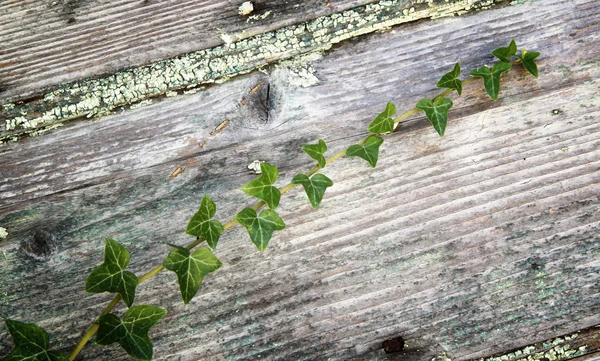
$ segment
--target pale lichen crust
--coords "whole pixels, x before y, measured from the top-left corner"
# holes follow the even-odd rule
[[[38,98],[18,101],[4,105],[0,110],[0,143],[16,140],[23,135],[36,135],[59,126],[66,121],[83,117],[95,117],[108,114],[119,107],[143,106],[151,102],[150,98],[161,96],[172,96],[180,93],[187,94],[203,84],[225,81],[234,76],[250,72],[268,64],[311,52],[327,50],[334,44],[344,40],[414,20],[456,15],[478,8],[490,6],[498,0],[428,0],[404,1],[388,0],[321,17],[306,23],[286,27],[244,39],[239,34],[222,34],[222,38],[227,40],[223,45],[156,62],[143,66],[123,70],[111,75],[60,85],[46,92]]]
[[[482,358],[475,361],[509,361],[513,360],[518,361],[528,361],[549,360],[553,361],[568,360],[585,355],[587,350],[587,346],[572,346],[573,341],[578,337],[577,333],[561,337],[560,337],[542,342],[540,345],[533,345],[527,346],[520,350],[518,350],[502,355],[486,358]]]

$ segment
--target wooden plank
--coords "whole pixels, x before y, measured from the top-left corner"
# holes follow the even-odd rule
[[[466,70],[492,60],[487,52],[514,37],[524,48],[542,51],[539,80],[520,72],[509,74],[499,102],[489,103],[480,89],[471,86],[456,103],[445,138],[438,138],[421,116],[407,121],[400,132],[387,137],[378,167],[373,170],[357,159],[344,160],[327,167],[325,173],[336,182],[318,211],[312,210],[300,190],[285,197],[279,210],[288,227],[276,235],[266,252],[260,255],[239,227],[224,235],[216,253],[225,265],[206,279],[200,294],[188,307],[181,304],[173,275],[166,272],[139,288],[138,301],[167,307],[169,314],[152,333],[158,360],[227,359],[362,359],[385,360],[380,342],[400,334],[420,351],[407,360],[426,360],[446,353],[453,361],[477,358],[551,338],[600,323],[597,286],[600,218],[599,137],[599,10],[594,1],[561,2],[548,0],[482,12],[475,16],[412,24],[343,44],[311,64],[320,83],[306,89],[290,85],[291,70],[282,67],[247,75],[189,96],[159,100],[149,106],[106,117],[98,121],[75,123],[48,135],[1,147],[0,224],[10,232],[0,255],[0,317],[38,323],[49,330],[53,346],[68,351],[109,297],[82,292],[84,274],[100,261],[103,237],[115,237],[132,251],[132,269],[139,274],[161,261],[167,249],[163,242],[185,243],[184,226],[204,192],[217,200],[217,219],[225,220],[249,200],[238,188],[253,177],[245,167],[256,158],[281,166],[281,185],[310,164],[298,147],[322,136],[334,153],[364,136],[367,122],[391,99],[405,110],[421,98],[435,94],[432,84],[458,59]],[[91,345],[84,350],[81,360],[127,359],[117,347],[101,348]],[[0,334],[0,354],[5,354],[12,344],[5,332]],[[248,94],[262,81],[271,91]],[[226,118],[231,123],[219,133],[209,136]],[[186,169],[174,178],[170,176],[179,166]],[[460,42],[440,42],[443,37]]]
[[[589,360],[600,358],[600,326],[594,326],[577,332],[552,339],[532,344],[520,349],[515,349],[509,352],[479,359],[478,361],[499,361],[503,360],[530,361],[543,359],[560,361],[573,359],[580,360],[586,358]]]
[[[579,361],[584,360],[596,360],[600,359],[600,325],[596,325],[582,330],[514,349],[512,350],[471,360],[472,361],[525,361],[548,360],[558,361],[575,360]],[[420,353],[422,345],[414,343],[408,343],[402,339],[401,349],[391,353],[394,355],[386,355],[386,360],[399,360],[416,359]],[[433,357],[432,361],[452,361],[446,353]],[[377,359],[376,355],[370,355],[359,359],[370,360]]]
[[[176,0],[167,3],[153,0],[136,1],[120,0],[99,0],[89,1],[67,0],[62,1],[28,0],[24,1],[3,1],[0,7],[0,102],[34,95],[44,88],[102,74],[110,74],[122,69],[145,64],[190,52],[217,46],[223,43],[220,35],[226,34],[245,38],[373,2],[368,0],[305,1],[261,0],[253,1],[255,10],[247,16],[239,16],[238,5],[242,3],[221,0],[203,1]]]
[[[420,19],[447,16],[492,4],[494,0],[459,0],[451,2],[440,0],[426,2],[414,0],[407,2],[396,0],[372,4],[317,18],[309,22],[292,25],[238,41],[237,35],[224,37],[226,44],[182,55],[171,59],[155,61],[149,64],[124,70],[93,79],[86,79],[49,89],[30,98],[4,104],[0,111],[0,142],[15,140],[24,135],[37,135],[61,125],[66,121],[80,118],[105,115],[118,108],[128,106],[134,103],[149,103],[154,97],[188,92],[202,84],[224,81],[231,77],[246,73],[271,63],[309,52],[322,51],[341,41],[402,23]]]

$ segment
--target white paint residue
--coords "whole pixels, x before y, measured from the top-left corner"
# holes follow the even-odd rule
[[[238,9],[238,14],[244,16],[250,14],[254,9],[252,2],[248,1],[246,1],[241,4]]]
[[[313,85],[319,84],[319,80],[314,74],[314,69],[310,66],[304,68],[290,68],[289,80],[289,84],[294,86],[305,87],[309,87]]]
[[[452,361],[451,359],[447,357],[446,353],[442,354],[444,355],[440,355],[433,358],[432,361]]]
[[[135,109],[150,105],[153,102],[152,99],[146,99],[130,106],[130,109]]]
[[[233,36],[225,33],[220,33],[219,36],[224,42],[226,44],[231,44],[238,40]]]
[[[315,68],[312,66],[312,62],[321,59],[323,55],[321,52],[315,52],[305,55],[292,58],[292,59],[280,62],[278,66],[287,70],[287,81],[291,86],[308,87],[321,83],[317,77]]]
[[[249,16],[246,22],[248,23],[251,20],[262,20],[266,18],[271,15],[272,11],[268,10],[270,11],[266,11],[264,14],[260,15],[255,15]]]
[[[246,167],[254,172],[254,174],[261,174],[262,172],[260,167],[260,163],[264,161],[256,160],[251,163],[251,164]]]
[[[7,237],[8,236],[8,232],[7,231],[4,227],[0,227],[0,239],[3,239]]]

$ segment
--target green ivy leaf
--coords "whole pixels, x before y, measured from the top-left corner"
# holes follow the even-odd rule
[[[442,97],[438,97],[433,101],[429,99],[424,99],[418,102],[415,107],[418,109],[423,110],[434,128],[440,136],[443,136],[447,123],[448,114],[448,110],[452,107],[453,103],[450,99]]]
[[[163,262],[163,266],[167,269],[176,273],[183,301],[187,305],[197,293],[205,275],[218,269],[222,264],[212,253],[208,248],[200,248],[191,253],[187,248],[171,245],[175,249],[171,251]]]
[[[203,237],[211,248],[216,249],[217,243],[221,234],[222,234],[224,230],[222,225],[219,221],[210,219],[216,214],[216,206],[209,196],[205,195],[201,201],[199,209],[193,216],[189,222],[186,229],[187,234],[198,237]]]
[[[518,57],[521,61],[525,69],[536,78],[538,77],[538,69],[535,60],[540,54],[539,52],[528,52],[525,50],[521,50],[522,54]]]
[[[303,186],[311,204],[313,208],[317,208],[320,203],[327,188],[333,186],[333,181],[325,175],[321,174],[316,174],[310,178],[304,174],[298,174],[292,179],[291,184],[299,184]]]
[[[368,131],[375,134],[382,134],[389,133],[393,131],[394,121],[392,117],[396,112],[396,108],[394,104],[388,101],[385,111],[381,113],[372,121],[368,127]]]
[[[46,331],[42,328],[34,324],[27,324],[22,322],[6,319],[5,321],[6,325],[15,345],[14,349],[2,360],[7,361],[68,361],[67,356],[55,351],[48,351],[49,343],[49,337]]]
[[[459,63],[456,63],[452,71],[449,72],[442,76],[442,78],[437,82],[436,87],[441,88],[445,88],[458,90],[457,91],[460,96],[462,92],[462,82],[459,78],[461,72]]]
[[[128,307],[130,307],[134,300],[136,287],[138,283],[138,278],[131,272],[125,270],[130,260],[129,252],[121,245],[117,242],[111,239],[106,239],[104,258],[104,263],[94,269],[91,274],[87,277],[85,285],[85,291],[92,293],[100,293],[104,292],[115,293],[119,293]]]
[[[280,190],[273,186],[278,177],[278,171],[277,167],[264,162],[260,163],[262,173],[260,177],[244,185],[241,189],[247,194],[265,201],[271,210],[277,207],[279,203],[281,195]]]
[[[285,228],[285,225],[283,221],[277,214],[277,213],[271,210],[263,210],[259,216],[253,208],[246,208],[236,215],[236,220],[247,229],[248,232],[252,241],[256,246],[260,252],[263,252],[266,248],[272,236],[273,231],[277,230],[281,230]]]
[[[514,40],[512,40],[508,47],[502,47],[498,48],[491,52],[491,53],[501,61],[504,62],[509,63],[511,57],[515,56],[515,55],[517,51],[517,46]]]
[[[321,139],[319,139],[317,144],[310,144],[302,146],[301,149],[306,153],[313,159],[317,161],[320,168],[324,168],[326,165],[326,160],[324,154],[327,150],[326,143]]]
[[[380,145],[384,142],[382,138],[374,135],[370,135],[365,140],[364,144],[358,144],[350,146],[346,151],[346,155],[350,157],[359,157],[365,160],[374,168],[376,165],[378,159],[379,149]]]
[[[101,316],[98,320],[99,326],[96,337],[95,342],[100,345],[108,345],[117,342],[131,357],[142,360],[151,360],[153,354],[152,343],[147,334],[149,329],[159,321],[166,314],[166,310],[161,308],[149,305],[136,305],[128,309],[120,320],[115,314],[108,314]]]
[[[471,75],[475,77],[482,77],[484,82],[484,86],[486,90],[489,95],[493,100],[497,100],[500,89],[500,77],[502,73],[507,72],[513,67],[510,63],[502,62],[496,62],[490,70],[487,66],[482,66],[481,68],[475,69],[470,72]]]

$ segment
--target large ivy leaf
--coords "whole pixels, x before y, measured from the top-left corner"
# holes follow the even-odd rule
[[[205,195],[201,201],[199,209],[193,216],[189,222],[186,229],[187,234],[198,237],[203,237],[211,248],[215,249],[220,236],[224,230],[222,225],[219,221],[210,219],[216,214],[216,206],[209,196]]]
[[[517,51],[517,46],[514,40],[512,40],[508,47],[502,47],[498,48],[491,52],[491,53],[501,61],[504,62],[509,63],[511,57],[515,56],[515,55]]]
[[[246,208],[236,215],[236,220],[247,229],[248,232],[252,241],[256,246],[260,252],[263,252],[266,248],[272,236],[273,231],[277,230],[281,230],[285,228],[285,225],[283,221],[277,214],[277,213],[271,210],[263,210],[259,216],[253,208]]]
[[[477,69],[471,70],[470,74],[475,77],[482,77],[484,82],[484,86],[486,90],[489,95],[493,100],[497,100],[500,89],[500,78],[502,73],[507,72],[513,67],[510,63],[502,62],[496,62],[491,69],[486,66],[481,66],[483,67]]]
[[[327,150],[326,143],[321,139],[319,139],[317,144],[308,144],[301,147],[301,149],[313,159],[317,161],[320,168],[324,168],[326,165],[326,160],[324,154]]]
[[[91,274],[87,277],[85,285],[85,291],[92,293],[100,293],[104,292],[115,293],[119,293],[128,307],[130,307],[134,300],[136,287],[138,283],[138,278],[131,272],[125,270],[130,260],[129,252],[121,245],[117,242],[111,239],[106,239],[104,258],[104,262],[93,270]]]
[[[183,301],[187,305],[197,293],[205,275],[218,269],[222,264],[212,253],[208,248],[200,248],[191,253],[187,248],[171,245],[175,249],[171,251],[163,262],[163,266],[167,269],[176,273]]]
[[[48,351],[49,343],[49,337],[46,331],[42,328],[34,324],[28,324],[18,321],[6,319],[5,321],[6,325],[15,345],[14,349],[2,360],[7,361],[68,361],[67,356],[55,351]]]
[[[149,305],[135,305],[128,309],[120,320],[115,314],[107,314],[102,316],[98,319],[99,327],[96,336],[95,342],[100,345],[108,345],[117,342],[131,357],[142,360],[151,360],[153,354],[152,343],[147,334],[149,329],[159,321],[166,314],[166,310],[161,308]]]
[[[448,114],[448,110],[452,107],[453,103],[450,99],[442,97],[438,97],[433,101],[429,99],[424,99],[418,102],[415,107],[424,111],[427,117],[439,135],[443,137],[446,127]]]
[[[396,112],[396,108],[394,104],[388,101],[385,111],[381,113],[372,121],[368,127],[368,131],[372,133],[378,134],[382,134],[389,133],[393,131],[394,121],[392,117]]]
[[[538,52],[528,52],[524,50],[521,50],[522,54],[518,57],[521,61],[525,69],[536,78],[538,77],[538,70],[537,65],[534,60],[541,54]]]
[[[358,144],[350,146],[346,151],[346,155],[350,157],[359,157],[367,161],[371,166],[371,167],[375,167],[378,160],[379,148],[383,142],[383,138],[373,135],[368,136],[363,144]]]
[[[462,92],[462,82],[459,78],[461,72],[459,63],[456,63],[452,71],[449,72],[442,76],[442,78],[437,82],[436,86],[439,88],[445,88],[458,90],[457,91],[460,96]]]
[[[271,209],[275,209],[279,203],[281,195],[280,190],[273,186],[278,177],[278,171],[277,167],[264,162],[260,163],[261,171],[262,172],[260,177],[248,183],[241,188],[248,195],[264,200]]]
[[[298,174],[292,179],[291,184],[299,184],[303,186],[311,204],[313,208],[317,208],[321,201],[325,192],[327,187],[333,186],[333,181],[325,175],[321,174],[315,174],[310,178],[304,174]]]

